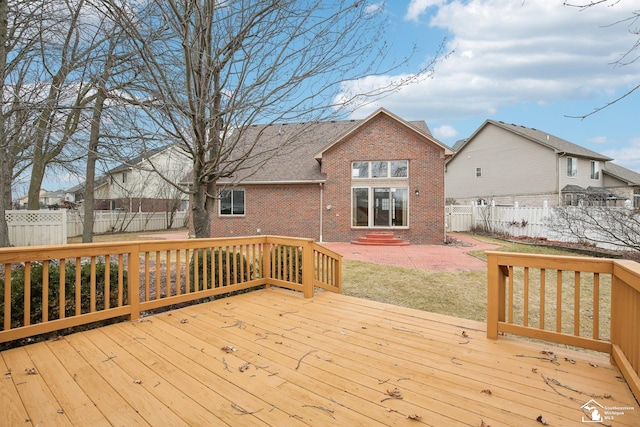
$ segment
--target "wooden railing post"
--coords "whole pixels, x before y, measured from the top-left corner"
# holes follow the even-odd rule
[[[498,264],[496,253],[487,252],[488,264],[488,294],[487,317],[487,337],[490,339],[498,339],[498,322],[505,320],[505,275],[502,268]]]
[[[303,243],[303,249],[302,274],[303,293],[304,298],[309,298],[313,297],[314,293],[314,284],[315,270],[313,241],[310,240]]]
[[[273,246],[269,239],[266,237],[262,245],[262,259],[261,263],[262,273],[261,273],[263,278],[267,279],[265,285],[265,289],[270,288],[270,284],[269,280],[271,279],[272,251]]]
[[[140,250],[140,245],[136,245],[129,250],[128,259],[128,274],[127,278],[128,290],[128,297],[130,309],[130,320],[138,320],[140,316],[140,268],[139,264]],[[155,269],[159,269],[158,265]]]

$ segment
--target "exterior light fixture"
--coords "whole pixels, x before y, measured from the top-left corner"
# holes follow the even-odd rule
[[[415,190],[415,195],[418,196],[419,196],[419,190],[417,187]]]

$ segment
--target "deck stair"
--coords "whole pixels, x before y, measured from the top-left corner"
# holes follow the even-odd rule
[[[410,243],[398,237],[395,237],[393,233],[389,232],[372,232],[360,237],[356,240],[351,241],[352,244],[361,245],[386,246],[408,246]]]

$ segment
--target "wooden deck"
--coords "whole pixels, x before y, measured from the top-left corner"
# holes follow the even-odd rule
[[[485,324],[325,292],[306,300],[292,292],[274,289],[253,292],[80,333],[0,353],[0,425],[127,425],[179,426],[220,425],[326,425],[541,426],[543,420],[552,426],[576,426],[588,415],[580,408],[592,398],[605,409],[617,407],[613,420],[604,420],[605,425],[640,426],[640,408],[616,367],[611,367],[608,357],[504,337],[497,340],[487,340]]]

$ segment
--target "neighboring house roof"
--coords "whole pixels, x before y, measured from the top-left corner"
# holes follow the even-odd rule
[[[167,145],[160,147],[156,148],[145,151],[139,155],[126,162],[123,163],[108,171],[107,174],[111,174],[131,170],[135,166],[140,164],[145,160],[150,158],[157,154],[162,152],[172,147],[174,145]]]
[[[251,125],[242,132],[241,137],[245,144],[258,140],[260,154],[248,159],[241,169],[229,178],[220,178],[219,183],[241,182],[247,184],[270,183],[285,183],[324,182],[325,177],[320,170],[322,155],[326,150],[338,143],[369,121],[380,114],[385,114],[444,149],[446,155],[452,155],[452,150],[432,136],[427,124],[423,121],[405,121],[383,109],[379,109],[367,118],[359,120],[352,120],[285,124]]]
[[[627,183],[628,185],[632,186],[636,185],[640,185],[640,174],[611,162],[607,162],[604,167],[603,172],[616,178]]]
[[[543,131],[518,125],[505,123],[501,121],[487,120],[469,137],[465,140],[458,141],[454,146],[456,153],[460,152],[468,142],[474,138],[483,129],[489,125],[494,125],[551,149],[556,153],[596,160],[609,161],[613,159],[553,135]]]

